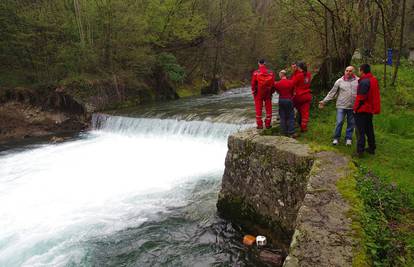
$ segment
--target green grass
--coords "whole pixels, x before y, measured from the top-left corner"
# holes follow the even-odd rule
[[[365,235],[363,227],[364,209],[364,205],[358,193],[357,184],[357,180],[358,170],[355,165],[351,162],[349,165],[350,172],[348,176],[341,178],[337,183],[337,187],[339,191],[349,204],[350,208],[347,214],[349,218],[352,218],[352,222],[351,226],[353,231],[354,237],[358,242],[354,247],[353,252],[354,256],[353,261],[353,266],[364,267],[369,266],[370,262],[368,258],[366,248],[367,246],[366,241],[367,239]]]
[[[405,63],[400,69],[398,82],[395,87],[381,88],[382,100],[382,109],[381,114],[374,117],[374,123],[377,146],[376,156],[366,155],[362,158],[353,158],[354,162],[360,169],[356,187],[350,187],[346,190],[338,185],[339,189],[343,191],[344,197],[354,203],[356,198],[348,196],[359,196],[364,206],[362,222],[366,250],[374,266],[414,266],[413,258],[414,242],[414,66]],[[325,96],[316,96],[311,112],[311,119],[308,132],[300,137],[299,140],[310,143],[313,148],[333,150],[343,154],[352,155],[355,150],[355,137],[353,147],[345,147],[343,138],[339,146],[331,146],[332,138],[336,117],[335,101],[332,101],[323,111],[318,109],[316,103]],[[382,76],[382,66],[378,65],[373,67],[374,74],[381,80]],[[364,179],[368,175],[373,179]],[[384,207],[391,207],[389,212]],[[389,75],[392,69],[388,69]],[[391,251],[388,255],[385,251]],[[392,80],[388,76],[388,81]]]

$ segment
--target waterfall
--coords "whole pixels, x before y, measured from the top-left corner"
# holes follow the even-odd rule
[[[0,266],[123,266],[127,265],[144,266],[164,265],[181,266],[192,266],[199,262],[227,264],[238,263],[239,239],[235,238],[234,250],[228,248],[230,242],[216,242],[221,221],[217,218],[215,205],[223,171],[227,147],[227,137],[232,133],[253,126],[244,122],[246,117],[255,119],[249,112],[250,95],[244,92],[198,101],[177,102],[173,108],[165,106],[159,112],[174,116],[145,118],[134,113],[136,117],[94,114],[92,120],[92,130],[76,139],[61,143],[32,146],[0,154]]]
[[[233,133],[251,126],[246,124],[242,125],[223,123],[215,123],[207,121],[188,121],[172,119],[159,119],[139,118],[135,118],[116,116],[112,116],[104,114],[93,114],[92,121],[92,129],[105,132],[116,133],[132,136],[137,135],[179,136],[190,136],[199,138],[222,139]]]

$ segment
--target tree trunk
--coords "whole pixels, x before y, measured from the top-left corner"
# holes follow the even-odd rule
[[[383,35],[384,49],[383,53],[384,53],[384,63],[383,82],[383,86],[384,90],[386,88],[387,64],[387,33],[385,19],[385,15],[383,7],[379,2],[378,0],[375,0],[381,12],[382,23],[383,31]]]
[[[392,79],[391,85],[394,86],[396,81],[397,77],[398,70],[400,63],[401,54],[403,46],[404,30],[405,24],[405,20],[406,4],[406,0],[403,0],[402,11],[401,21],[400,38],[398,53],[396,60],[394,71]]]

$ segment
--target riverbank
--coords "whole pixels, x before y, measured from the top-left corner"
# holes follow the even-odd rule
[[[0,123],[1,127],[0,132],[0,145],[3,144],[14,141],[36,137],[52,136],[55,134],[60,134],[78,132],[87,129],[89,124],[84,118],[70,114],[58,111],[47,111],[43,110],[39,107],[30,104],[17,102],[16,101],[4,103],[0,106]],[[59,139],[52,139],[53,142]]]
[[[353,158],[354,163],[358,166],[358,171],[355,176],[342,183],[343,192],[354,204],[353,210],[354,216],[363,226],[358,230],[364,241],[365,250],[372,264],[376,266],[409,266],[413,265],[414,245],[414,159],[411,154],[414,149],[414,79],[414,67],[404,66],[399,71],[399,81],[396,87],[381,87],[382,95],[382,113],[374,118],[374,123],[378,148],[375,156],[367,155],[361,158]],[[311,124],[307,133],[302,135],[299,140],[311,145],[315,151],[330,150],[351,156],[355,149],[355,145],[351,148],[344,145],[343,139],[338,146],[331,146],[336,114],[334,102],[329,104],[324,110],[318,110],[315,100],[311,113]],[[374,73],[380,80],[382,66],[374,66]]]
[[[90,117],[84,105],[75,100],[72,96],[61,91],[48,89],[37,90],[19,87],[14,89],[6,88],[0,88],[0,144],[4,144],[12,142],[18,142],[24,139],[51,136],[55,134],[63,134],[79,132],[87,129],[90,123]]]
[[[135,80],[119,77],[103,79],[95,79],[91,77],[80,77],[76,79],[63,81],[60,85],[42,85],[23,87],[0,87],[0,121],[1,125],[0,134],[0,144],[17,141],[33,137],[39,137],[52,135],[56,133],[78,132],[87,129],[90,124],[90,117],[93,112],[109,110],[123,110],[149,104],[155,106],[164,102],[192,96],[201,96],[201,87],[208,85],[200,81],[173,88],[165,83],[162,90],[151,89],[150,84],[139,83]],[[244,85],[242,81],[225,81],[225,89],[229,90]]]

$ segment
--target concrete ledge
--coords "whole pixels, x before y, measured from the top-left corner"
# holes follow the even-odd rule
[[[338,190],[336,185],[338,180],[349,175],[349,159],[334,152],[321,152],[316,155],[315,164],[310,176],[307,188],[307,192],[298,213],[295,232],[291,244],[289,254],[284,263],[284,267],[309,266],[352,266],[353,252],[353,244],[351,224],[351,219],[347,217],[349,206],[343,199]]]
[[[222,189],[219,195],[217,206],[221,216],[227,218],[248,228],[252,232],[265,233],[278,245],[284,244],[283,247],[288,248],[295,226],[296,215],[304,197],[309,172],[313,163],[313,157],[308,146],[299,143],[294,139],[278,136],[262,136],[255,129],[241,132],[230,136],[228,142],[228,151],[225,164],[226,166],[222,182]]]
[[[253,234],[266,234],[272,243],[285,250],[288,255],[284,263],[284,267],[301,266],[352,266],[353,245],[351,223],[351,219],[347,218],[349,206],[342,198],[336,186],[338,180],[349,175],[349,159],[333,152],[322,152],[313,154],[308,146],[300,143],[293,139],[279,136],[263,136],[254,128],[229,136],[228,145],[229,149],[226,159],[222,185],[217,205],[220,215],[244,227]]]

